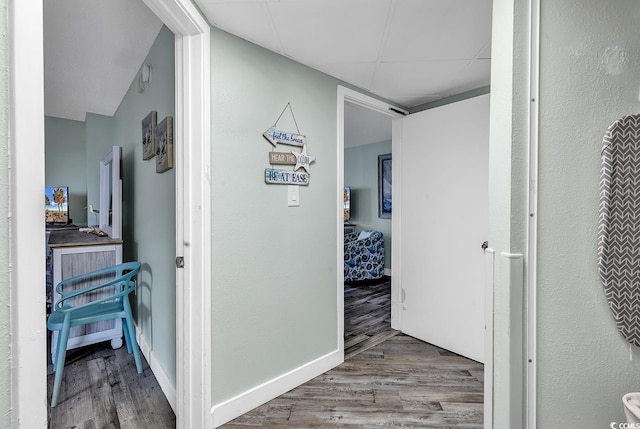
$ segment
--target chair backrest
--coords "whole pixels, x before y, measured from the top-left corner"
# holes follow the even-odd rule
[[[56,287],[56,292],[62,297],[56,304],[55,308],[59,311],[68,312],[84,308],[90,305],[119,300],[134,290],[135,284],[134,278],[139,272],[142,265],[138,262],[129,262],[125,263],[82,274],[77,276],[70,277],[60,282]],[[112,292],[107,295],[101,293],[99,298],[90,300],[89,302],[81,302],[76,305],[73,302],[78,300],[79,297],[85,297],[95,293],[96,291],[109,288]],[[93,281],[93,284],[69,290],[64,287],[70,287],[75,284],[80,284]]]

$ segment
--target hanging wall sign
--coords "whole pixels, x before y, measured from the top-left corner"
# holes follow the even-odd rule
[[[262,135],[275,147],[277,143],[283,144],[301,147],[306,143],[306,137],[303,135],[281,131],[272,126],[267,130]]]
[[[265,171],[265,183],[270,184],[297,185],[305,186],[309,184],[309,180],[310,176],[308,173],[300,173],[292,171],[279,170],[275,169],[267,168]]]
[[[269,163],[273,165],[296,165],[297,161],[297,157],[293,153],[289,152],[269,152]]]
[[[296,157],[296,161],[294,171],[296,171],[302,167],[307,173],[311,173],[309,168],[310,163],[315,161],[316,157],[308,155],[307,152],[306,145],[303,145],[302,152],[298,153],[292,151],[291,153]]]

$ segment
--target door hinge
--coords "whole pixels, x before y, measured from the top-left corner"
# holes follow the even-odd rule
[[[184,268],[184,257],[180,256],[179,256],[177,257],[176,258],[176,267],[179,268]]]

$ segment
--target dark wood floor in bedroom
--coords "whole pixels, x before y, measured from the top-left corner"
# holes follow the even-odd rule
[[[54,408],[48,407],[48,427],[52,429],[72,428],[93,429],[103,428],[136,429],[142,428],[165,429],[175,429],[175,416],[146,360],[141,356],[143,364],[143,373],[138,375],[133,356],[128,354],[125,346],[115,350],[111,349],[110,342],[106,342],[68,351],[58,405]],[[50,401],[54,375],[50,374],[48,378],[48,398]]]
[[[371,347],[397,334],[399,331],[391,329],[391,280],[386,275],[383,279],[349,283],[344,285],[344,321],[345,359]]]

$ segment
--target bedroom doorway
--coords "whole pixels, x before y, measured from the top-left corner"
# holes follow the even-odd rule
[[[390,338],[400,332],[391,327],[391,252],[392,226],[390,214],[380,213],[379,196],[379,163],[385,162],[390,165],[392,157],[392,120],[401,115],[390,110],[386,103],[370,104],[352,95],[344,99],[344,130],[342,138],[344,197],[344,229],[342,254],[344,263],[344,282],[341,286],[344,312],[344,357],[348,359]],[[391,192],[392,180],[387,180],[387,188]]]
[[[176,117],[175,138],[185,143],[176,148],[176,184],[177,200],[176,225],[176,251],[191,263],[176,271],[178,331],[176,389],[177,427],[208,427],[210,400],[210,371],[203,363],[204,356],[210,356],[209,313],[205,307],[208,297],[206,288],[191,288],[190,284],[202,285],[209,276],[209,267],[205,263],[209,256],[210,194],[207,183],[200,179],[209,168],[209,146],[210,135],[208,123],[210,74],[209,26],[189,0],[144,0],[148,5],[176,36],[176,68],[182,78],[176,82]],[[42,280],[44,276],[44,234],[41,216],[41,198],[27,196],[40,195],[44,185],[44,169],[34,169],[33,165],[44,164],[44,134],[43,107],[43,80],[42,2],[27,0],[12,3],[9,24],[14,52],[9,72],[13,78],[10,83],[10,106],[12,129],[11,143],[15,194],[28,197],[14,199],[11,233],[20,245],[12,251],[14,268],[11,283],[22,287],[14,287],[16,323],[12,331],[15,341],[20,341],[20,347],[14,347],[13,360],[21,363],[13,368],[14,383],[12,388],[13,420],[27,427],[41,427],[46,420],[46,367],[45,360],[46,336],[42,328],[45,310],[43,302],[32,298],[42,295]],[[32,268],[42,263],[42,271]],[[184,242],[189,242],[189,248],[185,250]],[[183,165],[191,166],[187,172]]]

